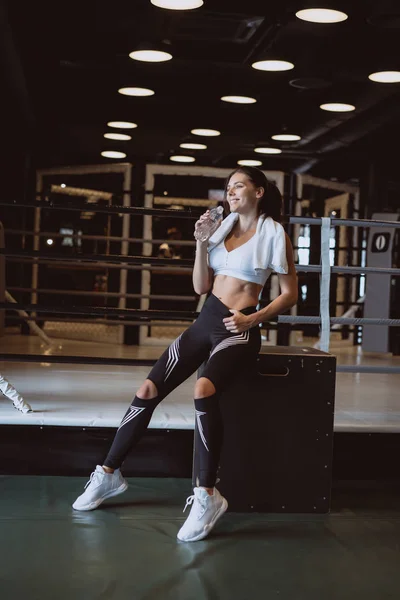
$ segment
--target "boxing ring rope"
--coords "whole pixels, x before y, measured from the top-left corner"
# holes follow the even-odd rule
[[[90,307],[46,307],[40,306],[38,311],[38,305],[16,304],[12,306],[17,310],[24,308],[28,310],[35,310],[41,314],[70,314],[92,316],[105,315],[118,319],[128,316],[135,316],[139,319],[134,324],[149,324],[146,319],[155,318],[162,320],[170,320],[172,315],[182,321],[192,322],[198,316],[198,312],[186,311],[162,311],[134,309],[126,309]],[[400,326],[400,319],[375,319],[330,317],[330,324],[352,325]],[[337,372],[400,374],[400,367],[381,367],[354,365],[338,365]],[[293,316],[280,315],[277,319],[277,323],[296,324],[321,324],[321,317]],[[20,360],[21,355],[0,354],[0,359],[11,360]],[[53,356],[46,356],[46,362],[59,362],[60,358],[65,359],[65,357]],[[102,358],[97,360],[105,364],[118,364],[108,361],[113,359]],[[0,303],[0,310],[12,308],[8,303]],[[93,357],[79,357],[81,362],[91,361]],[[147,364],[137,358],[135,362],[122,364]],[[38,356],[37,362],[43,362],[43,356]],[[88,364],[100,364],[97,363],[88,362]]]
[[[286,217],[283,222],[294,224],[321,225],[322,239],[321,259],[323,265],[296,265],[296,272],[322,272],[321,291],[323,290],[321,312],[322,317],[279,316],[276,322],[290,324],[322,324],[323,350],[329,350],[329,329],[331,325],[350,325],[354,326],[371,325],[400,326],[400,319],[366,319],[329,317],[329,293],[330,273],[336,273],[346,276],[372,273],[387,274],[394,276],[400,275],[400,269],[388,268],[329,266],[329,245],[325,244],[331,227],[339,226],[400,228],[400,223],[391,221],[371,221],[359,219],[343,219],[292,217]],[[150,271],[168,265],[168,272],[191,272],[192,268],[184,268],[194,265],[191,259],[166,259],[147,256],[129,256],[126,252],[120,255],[85,255],[81,254],[67,257],[61,254],[50,254],[37,251],[29,253],[25,252],[0,250],[1,254],[8,256],[11,261],[17,260],[25,262],[33,261],[37,264],[62,264],[81,265],[85,262],[96,262],[99,267],[104,265],[108,268],[135,269]],[[127,309],[123,312],[112,309],[93,307],[87,308],[88,312],[76,307],[63,309],[63,313],[121,317],[129,315],[136,317],[140,323],[151,317],[159,319],[171,318],[171,315],[183,320],[196,318],[197,313],[170,312],[166,315],[161,316],[162,311]],[[141,214],[144,218],[154,216],[173,216],[177,218],[197,219],[200,213],[196,214],[190,210],[186,211],[178,211],[174,209],[155,209],[148,206],[140,207],[115,206],[106,208],[90,205],[91,212],[99,212],[113,214]],[[17,205],[35,208],[78,210],[82,211],[85,207],[58,207],[43,201]],[[126,244],[134,240],[149,246],[156,240],[133,238],[128,238],[125,231]],[[16,310],[38,310],[37,302],[29,305],[13,305]],[[55,313],[59,314],[57,307],[40,307],[38,312]],[[148,302],[152,294],[135,295]],[[0,205],[15,206],[17,204],[0,201]],[[0,303],[0,308],[12,308],[6,303]],[[346,368],[361,369],[358,364]]]
[[[147,270],[153,270],[157,265],[168,266],[168,271],[185,272],[191,272],[193,268],[174,268],[175,266],[192,267],[195,262],[191,259],[175,259],[152,257],[112,255],[78,254],[70,256],[66,256],[62,254],[52,254],[35,251],[28,252],[20,251],[11,251],[0,249],[0,254],[10,257],[11,261],[17,258],[24,262],[35,260],[43,261],[43,264],[62,264],[67,263],[76,266],[84,262],[90,263],[95,262],[100,266],[108,266],[107,263],[111,263],[110,268],[126,268],[122,263],[127,263],[128,266],[141,265],[138,269]],[[330,272],[346,275],[375,273],[382,274],[400,275],[400,268],[362,267],[334,266],[330,267]],[[307,273],[309,272],[320,273],[323,268],[319,265],[295,265],[296,271]]]
[[[46,355],[45,360],[43,355],[0,353],[0,360],[8,362],[25,362],[42,363],[44,362],[52,364],[76,364],[99,365],[126,366],[148,366],[152,367],[157,361],[153,359],[130,359],[103,357],[93,357],[68,355]],[[390,366],[377,367],[375,366],[353,365],[336,365],[336,372],[351,373],[386,374],[400,374],[400,367]]]
[[[132,238],[130,237],[124,238],[117,236],[94,235],[86,234],[68,234],[68,235],[55,232],[34,232],[19,230],[13,230],[7,229],[7,235],[26,235],[30,236],[37,235],[40,237],[63,238],[67,237],[72,239],[81,240],[106,241],[118,241],[116,242],[126,241],[130,243],[149,243],[155,245],[171,241],[167,239],[154,239]],[[183,240],[179,240],[179,245],[195,247],[196,243],[195,241]]]
[[[74,290],[58,290],[35,288],[37,289],[17,287],[9,287],[8,291],[15,291],[24,293],[28,293],[32,291],[39,293],[51,295],[62,295],[89,296],[111,298],[118,298],[123,296],[128,299],[139,299],[143,297],[141,294],[135,294],[129,293],[123,294],[116,292],[106,292]],[[146,297],[156,300],[196,301],[198,297],[194,296],[164,295],[151,294]]]
[[[46,306],[35,304],[25,304],[1,302],[0,309],[7,309],[35,311],[39,313],[48,314],[76,314],[94,316],[101,315],[116,318],[128,316],[134,316],[140,319],[148,319],[152,317],[159,319],[171,319],[172,316],[182,320],[193,320],[197,318],[199,314],[197,311],[165,311],[154,309],[150,309],[146,310],[129,308],[123,309],[108,307],[80,307]],[[400,319],[355,318],[335,317],[330,317],[331,324],[353,325],[357,326],[362,325],[373,325],[400,326]],[[321,324],[321,317],[309,316],[279,315],[276,322],[290,324],[294,323],[305,324]]]

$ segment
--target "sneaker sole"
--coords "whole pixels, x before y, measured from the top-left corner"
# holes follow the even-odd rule
[[[75,506],[75,502],[72,506],[74,510],[83,511],[90,511],[95,509],[105,500],[111,497],[113,497],[123,493],[128,489],[128,485],[125,481],[120,487],[107,493],[97,500],[96,501],[84,506]]]
[[[178,539],[183,542],[192,542],[199,541],[203,539],[208,536],[211,531],[220,517],[225,513],[228,507],[228,501],[223,497],[223,502],[221,507],[215,515],[211,523],[207,525],[203,531],[199,534],[189,539],[182,539],[177,535]]]

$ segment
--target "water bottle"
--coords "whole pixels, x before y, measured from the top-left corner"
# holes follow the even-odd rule
[[[217,229],[223,217],[223,206],[212,207],[208,216],[197,229],[194,233],[195,239],[201,242],[207,241]]]

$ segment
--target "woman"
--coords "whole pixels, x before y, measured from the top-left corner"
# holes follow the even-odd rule
[[[219,397],[235,371],[256,360],[261,345],[259,324],[287,310],[297,302],[297,279],[290,240],[279,223],[283,201],[277,187],[268,181],[262,172],[256,168],[240,167],[227,178],[226,199],[231,212],[207,242],[197,241],[193,278],[194,291],[202,295],[212,290],[198,318],[162,355],[137,393],[121,423],[103,466],[97,466],[87,485],[87,489],[72,505],[77,510],[91,510],[98,507],[103,500],[124,492],[128,486],[119,469],[128,452],[143,434],[157,405],[173,390],[201,366],[201,372],[194,389],[195,427],[194,494],[188,498],[185,508],[192,503],[191,513],[177,535],[181,541],[196,541],[206,537],[220,516],[226,511],[228,504],[215,487],[222,440],[222,422],[219,406]],[[257,310],[258,298],[272,269],[278,272],[281,294],[265,308]],[[207,217],[208,211],[195,224],[196,231]]]

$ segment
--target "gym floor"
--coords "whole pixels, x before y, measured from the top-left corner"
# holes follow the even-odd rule
[[[277,598],[281,600],[397,600],[400,596],[400,507],[395,497],[370,494],[366,497],[362,489],[349,502],[346,492],[335,490],[331,515],[283,515],[226,513],[208,539],[192,544],[177,542],[176,534],[185,517],[182,513],[186,497],[190,492],[190,481],[179,479],[131,479],[128,491],[122,496],[107,501],[96,511],[84,513],[74,512],[70,505],[83,488],[86,479],[73,477],[38,477],[2,476],[0,480],[1,559],[0,564],[1,597],[5,600],[28,598],[32,600],[89,600],[94,599],[121,600],[239,600]]]

